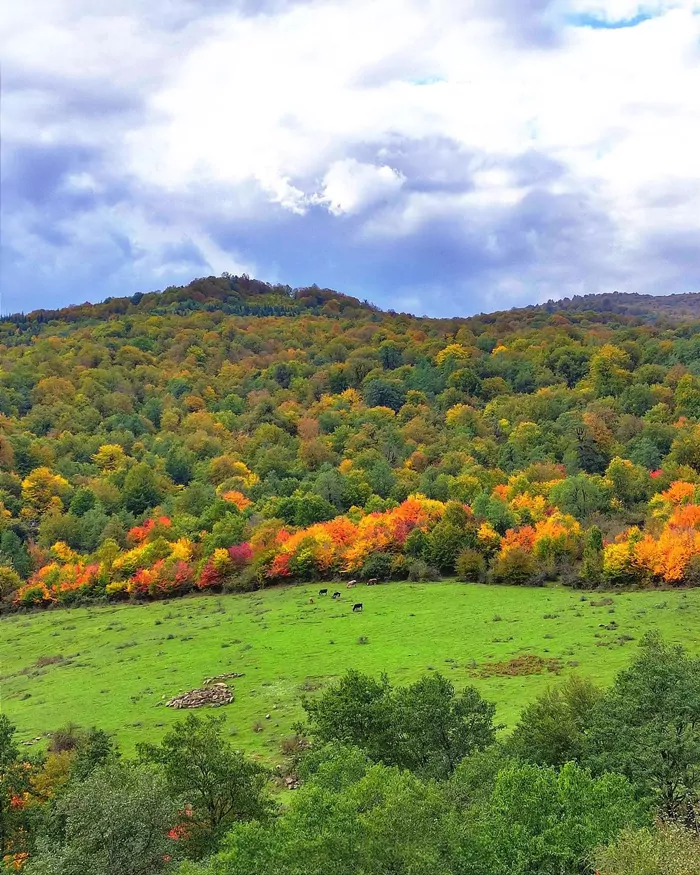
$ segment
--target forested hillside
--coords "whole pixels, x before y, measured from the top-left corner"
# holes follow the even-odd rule
[[[465,319],[435,320],[379,311],[367,303],[319,288],[298,290],[225,275],[156,293],[9,318],[0,324],[0,587],[6,608],[99,598],[157,597],[201,589],[245,590],[287,580],[351,577],[423,580],[456,573],[461,579],[540,584],[552,578],[574,586],[687,584],[700,583],[700,323],[680,316],[695,309],[694,296],[643,301],[635,296],[606,296],[615,306],[584,299]]]

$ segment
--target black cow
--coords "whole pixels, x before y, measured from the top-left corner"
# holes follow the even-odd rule
[[[363,609],[363,604],[361,603],[357,603],[353,605],[352,611],[355,612],[361,612]]]
[[[333,593],[332,598],[333,599],[335,600],[340,598],[341,597],[341,593],[337,591]]]
[[[319,590],[319,596],[326,596],[328,593],[328,589],[323,589]]]

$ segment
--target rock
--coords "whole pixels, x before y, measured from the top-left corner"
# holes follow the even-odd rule
[[[189,708],[197,708],[207,706],[212,706],[217,707],[229,704],[234,701],[234,696],[232,690],[224,683],[215,683],[210,686],[200,689],[192,690],[173,698],[166,703],[167,707],[171,707],[176,709]]]

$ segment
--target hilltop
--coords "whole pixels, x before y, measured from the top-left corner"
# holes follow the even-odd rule
[[[370,302],[331,289],[315,286],[295,288],[288,285],[267,283],[247,276],[233,276],[226,273],[219,277],[210,276],[196,279],[184,286],[172,286],[164,290],[106,299],[97,303],[86,303],[54,309],[40,309],[27,313],[8,314],[0,320],[24,327],[54,322],[72,324],[124,316],[153,315],[186,315],[197,311],[216,312],[238,316],[294,316],[313,314],[332,317],[345,316],[398,316],[394,310],[385,311]],[[437,323],[452,322],[469,324],[470,320],[486,320],[491,323],[511,319],[531,319],[538,311],[549,314],[562,313],[585,317],[595,322],[612,314],[634,320],[666,318],[672,320],[700,318],[700,293],[653,295],[614,292],[551,300],[545,303],[480,314],[470,317],[437,318],[428,320]],[[413,314],[401,313],[404,318]]]

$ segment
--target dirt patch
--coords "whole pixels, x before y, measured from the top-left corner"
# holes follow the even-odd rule
[[[234,701],[234,696],[232,691],[226,683],[216,683],[204,688],[191,690],[172,699],[166,703],[166,706],[177,709],[185,709],[198,708],[206,706],[217,707],[230,704]]]
[[[226,681],[232,679],[240,678],[244,676],[242,673],[232,672],[218,675],[213,677],[203,679],[203,685],[208,686],[220,682]]]
[[[545,673],[559,673],[563,667],[561,660],[554,658],[547,658],[532,654],[524,655],[502,662],[483,663],[471,673],[477,676],[482,677],[492,677],[496,676],[509,677],[533,675]]]
[[[61,663],[65,661],[65,657],[61,654],[53,656],[42,656],[38,658],[34,664],[34,666],[38,668],[42,668],[47,666]]]

